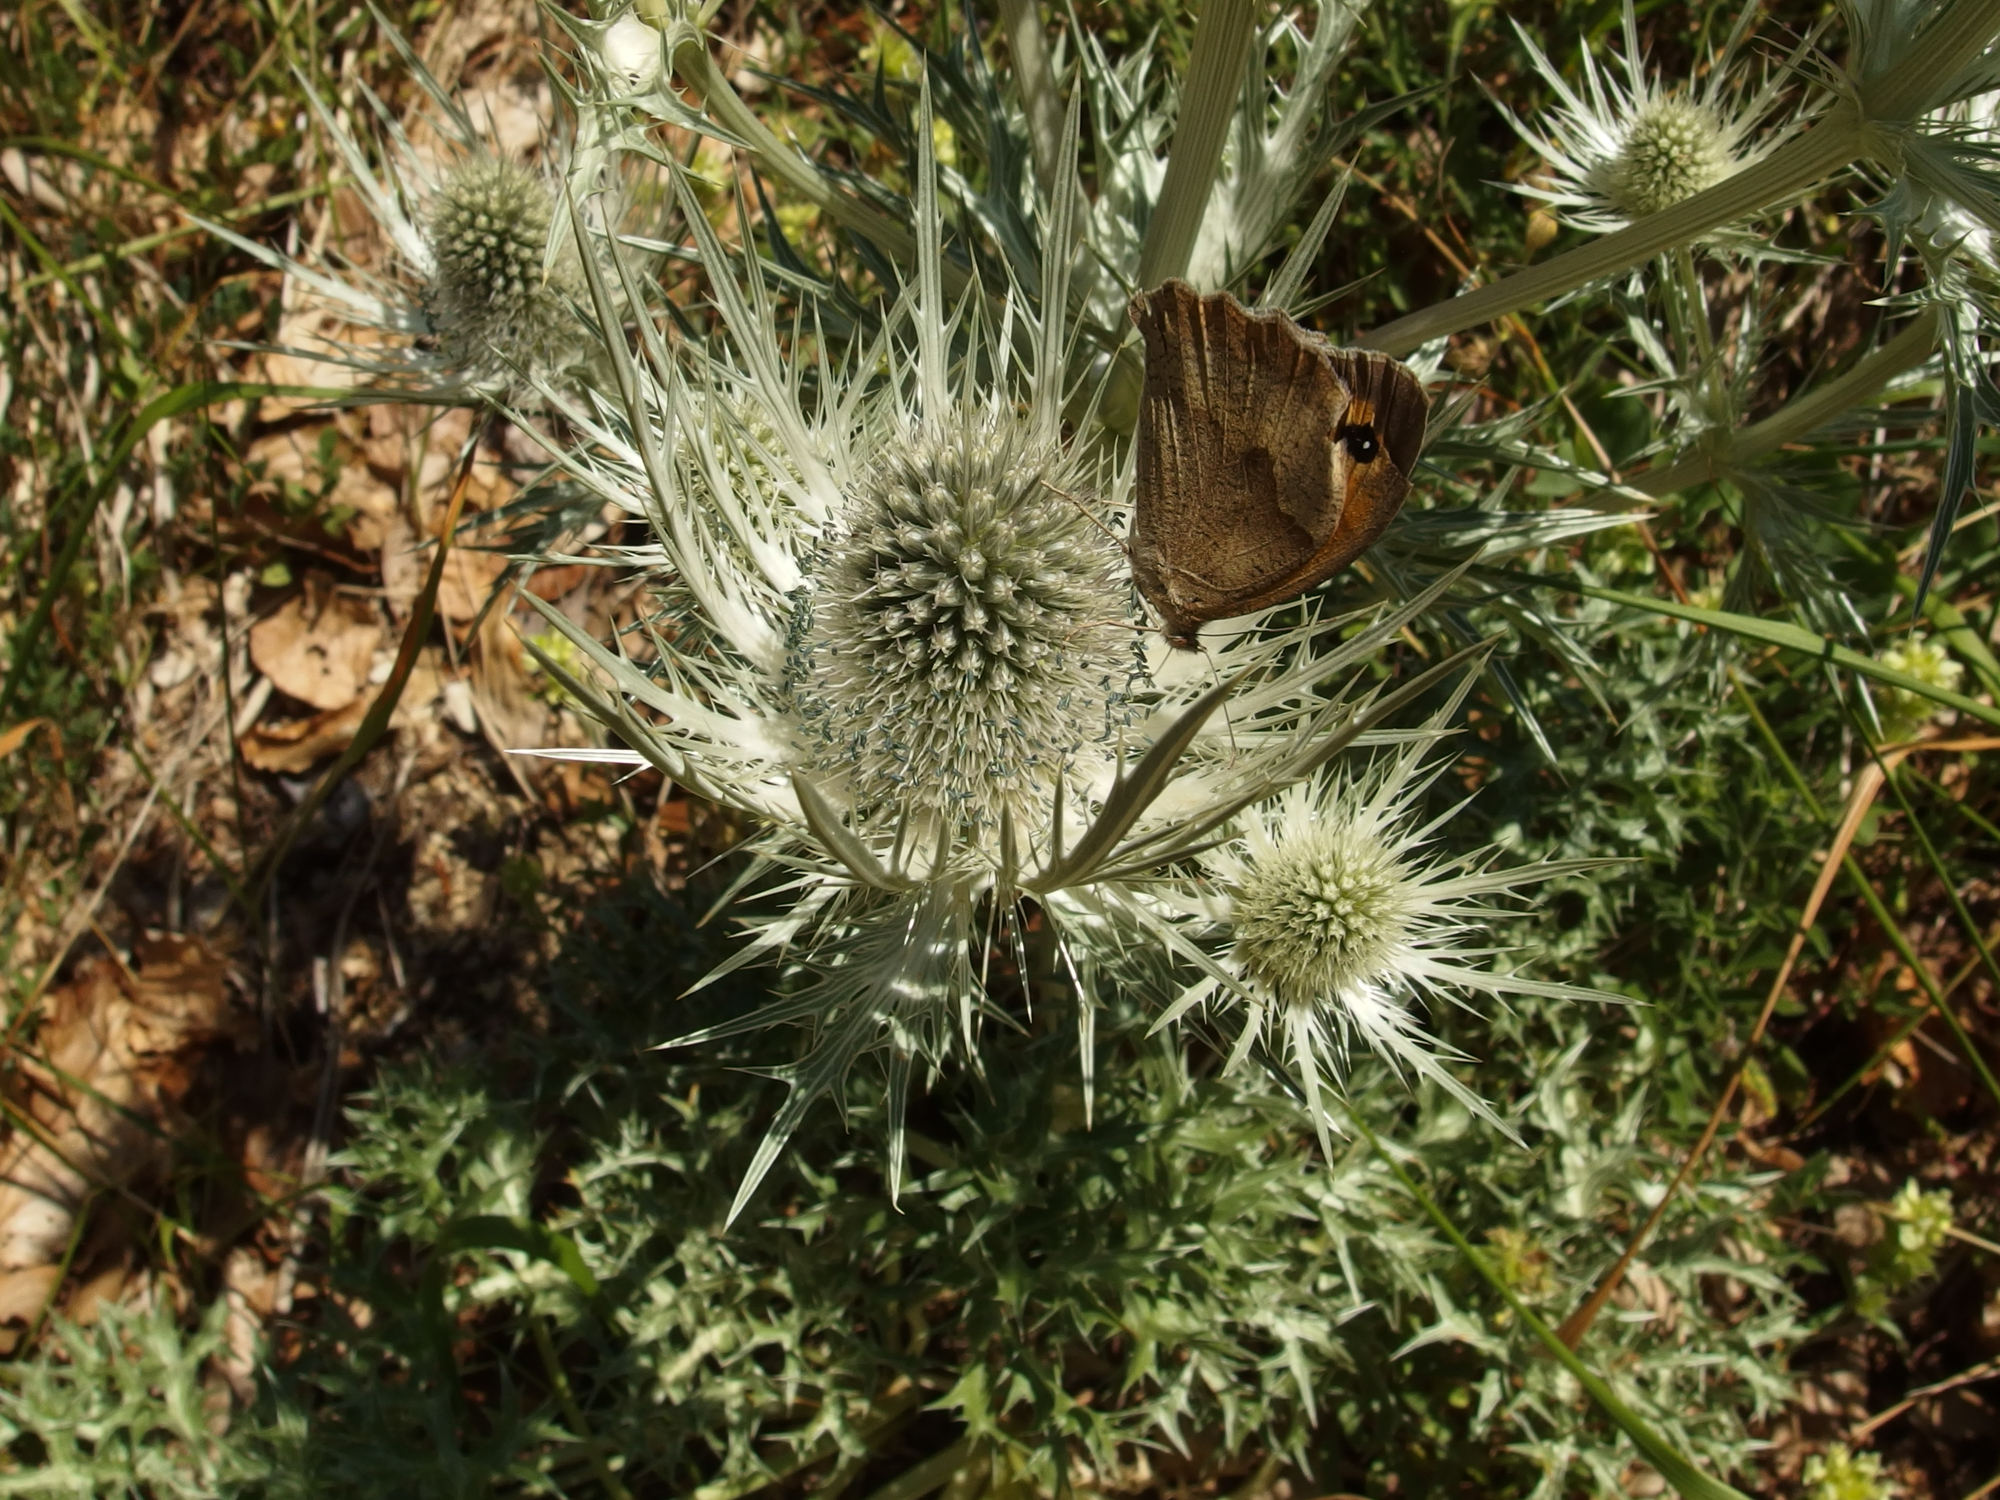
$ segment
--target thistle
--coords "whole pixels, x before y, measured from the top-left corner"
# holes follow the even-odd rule
[[[1448,858],[1427,848],[1452,813],[1423,822],[1419,802],[1449,761],[1424,759],[1448,723],[1449,709],[1431,722],[1423,738],[1359,775],[1327,774],[1294,786],[1242,818],[1236,837],[1202,857],[1206,886],[1193,905],[1211,919],[1219,953],[1216,969],[1187,988],[1159,1022],[1163,1026],[1201,1005],[1243,1012],[1231,1066],[1239,1065],[1259,1043],[1270,1042],[1292,1062],[1327,1159],[1333,1159],[1322,1085],[1345,1077],[1356,1049],[1375,1054],[1397,1071],[1435,1084],[1511,1136],[1511,1128],[1445,1065],[1465,1057],[1424,1030],[1416,1005],[1437,999],[1464,1006],[1466,994],[1518,994],[1617,1002],[1614,994],[1529,979],[1479,962],[1500,950],[1474,944],[1507,914],[1486,899],[1516,896],[1526,886],[1600,866],[1604,861],[1547,861],[1510,869],[1490,869],[1491,854]]]
[[[641,761],[762,824],[750,851],[788,900],[782,913],[749,920],[750,941],[729,967],[761,957],[789,967],[779,995],[763,1012],[677,1038],[680,1046],[781,1023],[807,1023],[814,1037],[799,1062],[777,1072],[791,1086],[731,1210],[739,1213],[816,1098],[837,1092],[861,1056],[881,1055],[889,1083],[891,1196],[901,1188],[903,1111],[915,1065],[978,1064],[981,1033],[1002,1007],[985,983],[995,953],[1018,953],[1032,913],[1076,998],[1086,1110],[1090,1095],[1094,976],[1103,960],[1141,946],[1204,964],[1198,918],[1169,911],[1151,889],[1246,807],[1299,781],[1464,661],[1465,653],[1370,703],[1331,687],[1455,581],[1451,577],[1341,639],[1314,614],[1279,628],[1255,618],[1212,630],[1212,661],[1172,653],[1133,616],[1129,563],[1115,538],[1130,504],[1130,456],[1066,436],[1066,257],[1051,254],[1038,303],[1011,285],[991,300],[976,280],[946,300],[935,177],[927,130],[919,130],[917,277],[870,342],[840,353],[815,337],[816,400],[803,406],[770,311],[716,239],[683,178],[676,181],[722,326],[700,351],[678,356],[646,336],[642,362],[614,340],[619,396],[583,406],[545,389],[585,441],[559,456],[582,483],[654,524],[658,547],[640,554],[684,603],[689,619],[653,633],[650,667],[617,656],[555,611],[544,612],[590,656],[611,692],[573,684]],[[1078,206],[1072,177],[1047,207],[1050,245],[1065,245]],[[590,256],[584,270],[605,314],[614,294]]]
[[[389,252],[381,266],[358,266],[333,253],[301,260],[206,220],[196,220],[210,233],[281,272],[342,323],[388,336],[355,340],[335,334],[281,352],[358,374],[381,396],[442,404],[477,404],[525,394],[536,380],[563,375],[589,347],[573,307],[582,291],[561,183],[593,184],[609,155],[592,137],[557,136],[545,143],[543,163],[535,168],[500,154],[458,100],[431,74],[399,32],[382,28],[431,103],[424,122],[441,146],[437,159],[417,154],[406,127],[365,84],[357,85],[380,131],[380,150],[373,150],[300,78],[304,99],[339,157],[353,190],[380,227]]]
[[[1582,54],[1583,92],[1573,89],[1518,23],[1514,30],[1558,102],[1534,127],[1507,113],[1516,130],[1548,163],[1546,179],[1512,185],[1515,191],[1545,203],[1571,225],[1595,232],[1611,232],[1685,201],[1764,159],[1798,128],[1799,117],[1779,118],[1790,67],[1752,88],[1743,71],[1740,54],[1756,7],[1747,5],[1698,83],[1674,87],[1649,70],[1640,45],[1633,0],[1623,6],[1622,80],[1611,67],[1601,67],[1588,50]]]

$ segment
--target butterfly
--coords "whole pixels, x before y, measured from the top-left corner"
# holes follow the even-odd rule
[[[1128,310],[1145,343],[1145,375],[1137,429],[1137,466],[1131,561],[1137,588],[1162,618],[1169,643],[1190,650],[1203,623],[1244,614],[1298,596],[1349,564],[1379,537],[1404,501],[1425,434],[1428,404],[1419,380],[1406,365],[1374,351],[1338,348],[1277,310],[1250,311],[1225,292],[1202,295],[1177,278],[1133,297]]]

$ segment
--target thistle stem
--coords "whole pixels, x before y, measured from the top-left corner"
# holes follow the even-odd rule
[[[1025,111],[1038,180],[1053,194],[1058,172],[1064,168],[1060,158],[1063,122],[1058,90],[1041,26],[1037,0],[1000,0],[999,9]]]
[[[1899,137],[2000,34],[2000,0],[1956,0],[1877,79],[1857,85],[1812,127],[1764,160],[1669,208],[1539,266],[1388,323],[1360,340],[1366,346],[1401,356],[1435,339],[1479,325],[1624,271],[1716,228],[1798,196],[1829,175],[1864,157],[1892,164],[1901,156]]]
[[[1661,497],[1719,477],[1730,467],[1750,463],[1812,433],[1873,395],[1891,380],[1927,359],[1936,345],[1941,318],[1935,308],[1927,307],[1889,342],[1856,363],[1852,369],[1797,398],[1771,416],[1734,433],[1719,435],[1714,444],[1661,469],[1637,476],[1628,481],[1634,489]]]
[[[1215,182],[1227,130],[1236,108],[1261,6],[1254,0],[1205,0],[1197,22],[1190,60],[1179,94],[1179,110],[1166,175],[1142,244],[1136,284],[1145,290],[1186,272]]]
[[[1865,153],[1875,134],[1852,108],[1843,106],[1769,157],[1674,206],[1487,287],[1479,288],[1390,322],[1358,340],[1364,346],[1401,356],[1431,341],[1491,321],[1625,271],[1716,228],[1796,196]]]
[[[2000,0],[1956,0],[1906,48],[1905,54],[1872,85],[1864,84],[1859,92],[1868,118],[1885,126],[1900,125],[1938,105],[1940,89],[1952,83],[1964,68],[1983,53],[2000,33]]]

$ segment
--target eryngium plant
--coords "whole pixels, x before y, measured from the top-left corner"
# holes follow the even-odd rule
[[[565,181],[595,178],[605,161],[603,150],[563,135],[550,136],[536,165],[513,159],[488,138],[461,101],[439,83],[396,29],[382,27],[430,104],[423,123],[434,144],[419,151],[405,126],[363,81],[353,86],[379,131],[380,150],[372,152],[300,75],[300,88],[359,196],[382,231],[389,253],[383,266],[360,266],[335,253],[300,260],[202,219],[204,228],[296,281],[309,301],[365,335],[324,337],[283,352],[359,372],[384,394],[437,403],[477,403],[527,391],[531,382],[561,378],[592,348],[575,308],[584,288],[566,212]]]
[[[822,336],[782,340],[756,274],[747,288],[683,182],[681,197],[720,326],[701,349],[672,350],[642,321],[639,353],[611,340],[619,389],[561,406],[583,443],[559,456],[580,482],[653,524],[658,544],[632,556],[668,579],[687,607],[655,622],[644,662],[611,651],[553,610],[544,612],[598,664],[616,695],[574,684],[639,759],[759,824],[747,883],[764,874],[777,906],[748,919],[754,935],[730,966],[761,957],[788,966],[778,997],[762,1010],[676,1039],[684,1046],[789,1021],[814,1036],[731,1211],[738,1213],[817,1098],[840,1090],[859,1057],[882,1053],[888,1080],[891,1196],[902,1184],[902,1123],[913,1070],[979,1061],[981,1030],[1009,1019],[990,982],[996,962],[1023,953],[1029,917],[1045,925],[1061,970],[1078,989],[1085,1112],[1089,1112],[1097,975],[1135,946],[1166,951],[1256,1006],[1255,982],[1214,959],[1215,912],[1200,910],[1198,860],[1258,804],[1300,783],[1459,666],[1465,652],[1384,695],[1357,686],[1366,665],[1447,583],[1371,621],[1272,612],[1214,630],[1206,653],[1170,653],[1136,609],[1120,531],[1131,503],[1131,455],[1066,433],[1068,228],[1078,207],[1073,173],[1052,184],[1041,299],[1010,285],[990,296],[975,274],[957,299],[946,298],[935,166],[922,146],[917,181],[918,272],[867,343],[839,348]],[[1386,948],[1370,972],[1369,1015],[1402,1002],[1387,991],[1439,961],[1416,939]],[[619,301],[592,255],[583,258],[606,327]],[[1400,885],[1381,894],[1382,922],[1404,923]],[[1403,1061],[1421,1052],[1408,1022],[1394,1034]],[[804,401],[798,371],[811,364],[816,392]],[[1367,1043],[1386,1035],[1372,1020],[1354,1031]],[[1359,997],[1318,996],[1336,1013]],[[1302,940],[1340,945],[1325,929]]]

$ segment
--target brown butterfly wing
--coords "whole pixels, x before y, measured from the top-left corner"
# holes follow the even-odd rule
[[[1424,441],[1428,402],[1416,377],[1407,367],[1380,352],[1352,349],[1330,349],[1331,362],[1352,394],[1340,423],[1336,477],[1345,492],[1339,522],[1321,550],[1296,583],[1296,591],[1307,589],[1348,565],[1379,538],[1402,505]]]
[[[1350,395],[1327,345],[1277,312],[1251,314],[1224,293],[1204,297],[1177,279],[1133,299],[1130,312],[1146,343],[1146,376],[1139,416],[1133,550],[1134,575],[1142,593],[1163,616],[1170,640],[1189,646],[1203,622],[1244,613],[1298,591],[1291,582],[1337,537],[1347,494],[1337,437]]]

